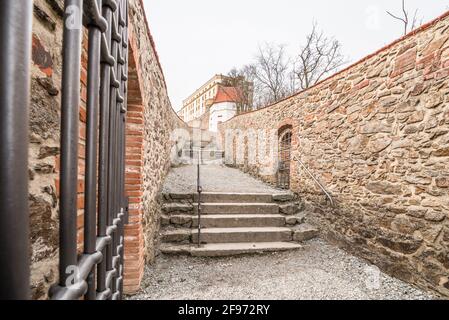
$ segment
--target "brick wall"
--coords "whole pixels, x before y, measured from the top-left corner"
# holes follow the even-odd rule
[[[169,139],[173,129],[187,127],[177,116],[172,109],[168,96],[164,77],[155,48],[144,14],[142,1],[138,0],[130,0],[130,33],[128,110],[126,133],[126,192],[130,199],[130,224],[126,227],[125,242],[125,288],[129,293],[139,289],[145,260],[151,262],[154,256],[154,241],[157,230],[157,222],[160,216],[158,201],[161,186],[170,165],[170,151],[176,142]],[[60,112],[60,95],[62,56],[62,30],[63,0],[34,0],[35,10],[33,29],[32,80],[32,99],[30,114],[30,154],[29,158],[31,231],[32,271],[31,279],[33,298],[45,298],[50,285],[58,279],[57,268],[58,246],[58,215]],[[83,244],[84,172],[86,122],[87,46],[86,32],[83,42],[81,85],[79,150],[78,247],[81,253]]]
[[[261,110],[237,117],[220,126],[223,138],[227,129],[243,129],[278,130],[286,122],[292,124],[294,134],[293,157],[299,157],[319,178],[332,194],[338,205],[332,210],[320,190],[294,160],[291,165],[292,190],[298,193],[307,201],[311,219],[321,226],[324,236],[349,251],[368,259],[392,275],[424,288],[432,289],[444,295],[449,295],[449,115],[449,13],[309,89]],[[271,183],[275,181],[274,175],[261,175],[261,166],[244,163],[241,168]],[[268,144],[267,139],[256,143]]]

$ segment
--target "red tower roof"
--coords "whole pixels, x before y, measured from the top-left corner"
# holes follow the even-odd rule
[[[238,88],[232,87],[225,87],[219,86],[217,92],[215,99],[214,98],[214,103],[233,102],[237,103],[241,101],[241,96],[240,91]]]

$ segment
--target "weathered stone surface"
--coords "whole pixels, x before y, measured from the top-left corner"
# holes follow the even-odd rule
[[[52,81],[51,78],[37,78],[36,80],[47,92],[50,96],[56,96],[59,94],[59,90],[58,89]]]
[[[193,200],[193,195],[191,194],[186,193],[184,194],[174,193],[170,193],[169,196],[172,200]]]
[[[407,125],[404,130],[404,133],[407,134],[414,134],[420,131],[420,127],[416,125]]]
[[[300,214],[296,216],[297,222],[297,224],[301,224],[305,223],[305,221],[306,219],[304,214]]]
[[[192,235],[190,230],[181,230],[177,230],[167,231],[163,232],[162,237],[162,241],[168,243],[189,243]]]
[[[372,153],[378,153],[382,151],[383,151],[390,146],[393,140],[389,137],[382,134],[372,138],[370,142],[367,147],[368,151]]]
[[[293,216],[290,216],[286,217],[286,224],[289,225],[296,225],[297,223],[297,217]]]
[[[417,52],[416,48],[413,48],[396,57],[396,63],[394,67],[394,71],[392,72],[391,77],[396,77],[406,72],[414,69],[415,68]]]
[[[416,108],[415,106],[411,104],[411,101],[407,101],[399,104],[396,109],[396,112],[400,113],[404,113],[413,112],[417,109]]]
[[[440,212],[432,210],[425,214],[425,219],[429,221],[436,222],[440,222],[446,219],[447,213],[445,212]]]
[[[432,155],[436,157],[449,157],[449,147],[443,147],[445,148],[441,148],[433,152]]]
[[[406,178],[405,176],[405,181],[411,184],[425,185],[429,185],[432,183],[432,179],[431,177],[417,176],[407,176]]]
[[[33,34],[32,59],[35,65],[39,67],[39,68],[47,77],[51,77],[53,74],[53,60],[50,52],[44,46],[41,41],[36,34]]]
[[[170,223],[170,217],[163,215],[161,215],[161,226],[168,226]]]
[[[176,216],[172,216],[170,219],[170,223],[176,225],[183,225],[192,224],[193,218],[192,216],[182,215],[178,215]]]
[[[377,194],[392,195],[398,195],[402,193],[402,188],[400,184],[394,184],[384,181],[380,181],[382,182],[372,182],[367,185],[366,188],[372,192]]]
[[[416,252],[420,248],[422,244],[422,240],[418,239],[413,239],[415,238],[409,236],[396,234],[384,234],[386,235],[376,237],[376,241],[384,246],[394,251],[405,254],[412,254]]]
[[[54,156],[59,155],[60,151],[59,147],[55,147],[45,146],[40,148],[39,155],[38,154],[39,159],[43,159]]]
[[[55,170],[54,166],[49,164],[45,164],[39,163],[34,166],[35,173],[36,172],[43,174],[50,174],[55,172]]]
[[[428,96],[425,106],[426,106],[426,108],[432,109],[437,107],[443,103],[444,101],[444,95],[439,93],[437,94],[433,94]]]
[[[428,210],[424,208],[416,206],[411,206],[406,209],[408,215],[417,218],[423,218]]]
[[[306,241],[310,240],[317,237],[319,234],[319,230],[311,225],[307,224],[303,224],[294,229],[293,234],[293,241],[303,242]]]
[[[192,204],[176,203],[169,203],[163,205],[162,210],[165,213],[169,214],[184,213],[193,212],[194,207],[193,206]]]
[[[286,202],[293,201],[294,199],[294,194],[292,193],[282,193],[278,194],[274,194],[273,197],[273,201],[280,202]]]
[[[424,115],[425,115],[423,111],[419,111],[412,114],[408,119],[407,123],[409,124],[413,124],[418,123],[424,120]]]
[[[388,47],[379,53],[308,90],[266,108],[234,118],[220,126],[220,131],[252,128],[265,132],[271,130],[277,131],[287,124],[291,126],[293,131],[292,156],[300,158],[337,200],[338,204],[334,209],[325,203],[322,191],[303,169],[294,167],[291,173],[291,190],[304,199],[320,226],[336,238],[339,245],[373,261],[383,269],[402,279],[449,296],[448,279],[442,282],[441,276],[449,273],[441,263],[425,261],[419,253],[431,246],[444,253],[448,253],[448,243],[441,244],[441,232],[447,224],[449,178],[445,176],[449,169],[449,116],[448,105],[449,71],[447,37],[449,17],[445,17]],[[276,161],[273,160],[272,174],[263,174],[260,165],[249,166],[249,172],[269,183],[276,183]],[[388,230],[376,240],[380,228]],[[264,138],[260,143],[269,145],[270,139]]]
[[[281,214],[288,215],[294,215],[299,212],[299,208],[297,204],[293,203],[291,203],[287,204],[279,205],[279,209]]]
[[[437,178],[436,179],[436,183],[437,187],[444,188],[449,188],[449,177],[439,177]]]
[[[390,133],[392,129],[392,125],[388,123],[384,122],[372,122],[364,124],[360,128],[360,133],[365,134],[385,133]]]

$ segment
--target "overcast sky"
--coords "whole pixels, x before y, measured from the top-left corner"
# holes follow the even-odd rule
[[[257,51],[258,45],[268,41],[286,45],[290,55],[295,55],[315,20],[327,35],[333,36],[342,43],[343,49],[350,62],[354,62],[389,43],[402,35],[402,26],[386,14],[386,10],[400,13],[402,0],[311,0],[307,1],[295,0],[144,0],[150,26],[167,82],[171,102],[176,111],[182,107],[182,100],[186,98],[215,74],[226,74],[232,67],[239,67],[250,62]],[[440,15],[449,9],[449,0],[407,0],[407,5],[412,12],[419,7],[419,17],[424,23]]]

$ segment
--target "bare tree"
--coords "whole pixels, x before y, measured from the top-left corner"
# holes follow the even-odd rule
[[[239,69],[233,68],[228,74],[223,84],[224,86],[233,87],[236,89],[237,99],[236,103],[237,105],[237,113],[240,114],[251,110],[253,105],[253,101],[254,87],[252,80],[251,75],[245,68]]]
[[[253,64],[247,67],[247,71],[251,74],[259,91],[260,96],[256,98],[258,104],[267,104],[277,102],[289,94],[288,85],[290,69],[290,62],[285,53],[285,47],[282,45],[267,44],[259,47],[259,51]]]
[[[306,89],[320,81],[325,76],[335,71],[347,62],[341,52],[341,46],[340,42],[333,38],[326,37],[323,32],[318,30],[316,22],[314,23],[311,33],[307,36],[305,45],[302,46],[294,68],[294,72],[299,83],[300,89]]]
[[[396,15],[388,11],[387,10],[387,14],[391,16],[393,18],[399,21],[403,24],[404,31],[404,35],[405,35],[409,32],[413,31],[418,25],[418,19],[417,17],[418,13],[418,9],[415,10],[414,14],[412,19],[410,19],[410,13],[407,9],[406,7],[405,0],[402,0],[402,11],[401,15]]]

